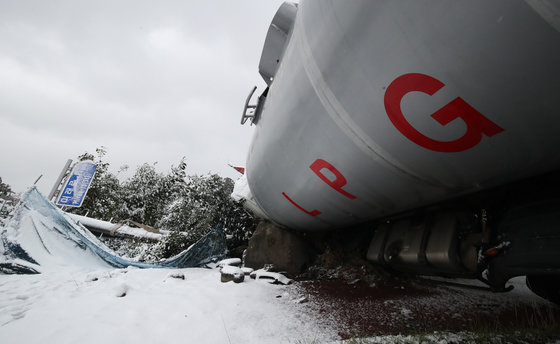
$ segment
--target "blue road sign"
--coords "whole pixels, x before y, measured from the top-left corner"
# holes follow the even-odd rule
[[[93,179],[97,165],[91,161],[80,161],[73,168],[70,176],[67,181],[58,198],[56,204],[65,206],[80,207],[82,204],[88,189]]]

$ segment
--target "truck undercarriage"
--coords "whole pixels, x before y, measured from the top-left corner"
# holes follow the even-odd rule
[[[475,278],[481,280],[496,292],[507,291],[506,282],[514,276],[527,276],[527,284],[531,290],[540,296],[556,303],[560,303],[560,221],[560,200],[559,171],[550,174],[533,178],[399,215],[386,219],[379,223],[369,247],[367,259],[393,270],[422,275]]]

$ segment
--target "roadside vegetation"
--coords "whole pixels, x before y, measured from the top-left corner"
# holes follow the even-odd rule
[[[122,256],[143,261],[156,261],[173,256],[186,249],[216,226],[222,226],[228,239],[228,248],[234,252],[241,252],[256,226],[256,220],[230,197],[234,186],[234,181],[216,174],[198,175],[188,175],[186,158],[181,159],[176,166],[171,166],[167,173],[159,173],[155,167],[156,163],[139,165],[130,177],[125,179],[121,177],[129,166],[122,166],[116,174],[110,171],[110,164],[104,160],[107,152],[104,147],[96,148],[96,155],[86,152],[78,157],[78,161],[91,160],[97,164],[97,170],[89,190],[81,207],[63,209],[68,212],[114,223],[130,220],[156,228],[166,234],[160,242],[155,243],[140,239],[126,239],[111,237],[101,237],[102,241]],[[10,186],[0,179],[0,227],[5,222],[18,200]]]
[[[246,243],[256,226],[256,220],[230,197],[235,182],[229,178],[224,178],[216,174],[200,175],[187,175],[187,163],[183,157],[176,166],[171,166],[167,173],[156,172],[155,164],[145,163],[137,167],[131,177],[121,181],[118,175],[127,170],[127,166],[121,167],[116,175],[109,171],[110,165],[104,159],[107,152],[103,146],[96,150],[96,155],[85,152],[77,160],[93,160],[97,165],[97,171],[81,208],[66,209],[69,212],[115,223],[129,219],[168,232],[164,239],[155,245],[138,240],[116,240],[112,238],[102,238],[102,240],[120,254],[143,261],[153,261],[167,258],[177,254],[186,249],[218,224],[222,226],[228,238],[228,246],[232,251]]]
[[[12,191],[11,186],[3,182],[0,176],[0,226],[4,224],[10,213],[13,209],[15,205],[18,201],[17,195]]]
[[[357,338],[341,341],[340,344],[537,344],[558,343],[560,336],[560,329],[529,329],[505,331],[493,332],[480,331],[470,332],[437,332],[420,334],[404,335],[393,335],[365,338]]]

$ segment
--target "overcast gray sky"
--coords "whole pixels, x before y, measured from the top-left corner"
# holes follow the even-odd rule
[[[129,165],[132,172],[139,164],[158,162],[156,168],[163,173],[186,156],[188,174],[216,173],[229,177],[239,176],[226,163],[244,165],[254,127],[239,125],[243,103],[252,86],[258,85],[260,92],[265,88],[257,70],[263,42],[271,20],[282,1],[267,0],[177,1],[14,1],[0,1],[0,177],[17,192],[24,191],[40,174],[44,175],[37,185],[43,193],[48,193],[66,160],[86,152],[95,153],[95,147],[105,146],[108,152],[106,158],[115,174],[121,165]]]

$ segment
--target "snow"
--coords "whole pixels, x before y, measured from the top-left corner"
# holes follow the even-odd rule
[[[245,275],[249,275],[255,270],[252,268],[246,267],[242,267],[241,269],[244,273]]]
[[[294,293],[294,286],[275,285],[247,278],[243,283],[221,283],[219,269],[188,268],[184,269],[139,269],[135,268],[117,269],[103,269],[59,270],[36,275],[0,275],[0,343],[81,343],[85,344],[114,343],[124,344],[153,343],[255,343],[355,343],[356,341],[341,341],[332,323],[325,321],[326,314],[319,315],[311,312],[306,299]],[[397,335],[371,337],[357,342],[372,343],[476,343],[468,333],[435,332],[421,336]],[[400,315],[407,315],[408,309],[404,306]]]
[[[21,243],[22,247],[36,262],[41,262],[32,268],[40,272],[57,269],[72,269],[77,266],[82,267],[99,268],[109,266],[100,257],[94,254],[92,250],[77,247],[77,238],[69,234],[62,236],[55,233],[58,227],[58,223],[40,214],[35,210],[30,210],[26,215],[21,218],[20,223],[16,224],[23,230],[5,232],[10,236],[11,241]]]
[[[239,275],[239,276],[244,275],[244,273],[241,268],[231,265],[224,265],[220,270],[222,273],[232,275],[234,276]]]
[[[317,319],[300,304],[292,301],[301,295],[292,296],[286,286],[271,284],[247,278],[243,283],[222,283],[220,270],[199,268],[165,269],[112,268],[90,247],[82,243],[87,235],[92,241],[96,239],[80,226],[70,224],[64,214],[47,204],[36,191],[29,191],[27,200],[7,227],[0,230],[7,241],[17,243],[39,264],[30,263],[16,257],[7,256],[2,243],[2,259],[36,268],[41,274],[27,275],[0,275],[0,343],[163,343],[167,342],[208,343],[284,343],[302,340],[308,342],[318,339],[322,342],[335,341],[338,337],[333,328],[318,325]],[[235,269],[243,275],[242,269],[225,264],[223,269]],[[231,258],[223,263],[236,263]],[[68,226],[73,230],[63,231]]]
[[[144,268],[173,267],[183,268],[203,266],[208,263],[224,257],[227,251],[225,235],[222,229],[217,227],[211,230],[198,241],[188,249],[169,259],[151,264],[128,260],[118,256],[81,225],[77,224],[45,198],[36,188],[30,188],[23,196],[6,228],[0,231],[0,238],[4,247],[4,251],[0,258],[0,271],[14,270],[14,259],[18,258],[27,261],[25,265],[38,272],[76,267],[93,266],[97,267],[104,266],[122,267],[133,266]]]
[[[232,199],[238,202],[242,202],[244,207],[248,209],[256,216],[260,218],[267,219],[268,217],[264,212],[259,206],[257,202],[253,196],[250,189],[247,178],[247,174],[243,174],[240,178],[236,180],[232,194],[230,195]]]
[[[245,200],[249,198],[251,193],[248,183],[247,178],[248,177],[244,174],[239,178],[235,182],[233,191],[231,195],[232,198],[237,201],[241,201]]]
[[[122,225],[116,229],[116,232],[119,233],[126,235],[130,237],[140,238],[144,238],[154,240],[159,240],[164,236],[161,234],[157,233],[149,232],[141,228],[131,227],[126,225]]]
[[[264,269],[260,269],[250,273],[251,278],[253,278],[257,280],[262,280],[266,281],[270,283],[278,283],[286,285],[290,284],[294,281],[290,279],[279,273],[273,272],[268,271]]]
[[[171,278],[169,269],[138,269],[129,268],[74,271],[55,271],[38,275],[0,275],[0,343],[155,343],[175,342],[196,343],[283,343],[318,340],[322,342],[336,341],[337,335],[317,325],[317,321],[303,311],[304,305],[296,304],[286,293],[286,286],[273,285],[249,279],[240,284],[221,283],[219,270],[194,268],[175,270],[184,275],[185,279]]]
[[[115,225],[113,223],[106,221],[95,219],[80,215],[69,213],[65,213],[66,215],[76,222],[78,222],[87,227],[92,227],[105,230],[108,231],[112,230]]]
[[[68,213],[64,213],[69,217],[77,223],[79,223],[87,227],[97,228],[97,229],[109,232],[114,230],[116,232],[130,237],[151,239],[152,240],[160,240],[163,236],[162,234],[158,233],[149,232],[141,228],[131,227],[125,224],[116,224],[106,221],[95,219],[80,215]]]
[[[232,265],[235,266],[241,266],[241,264],[242,262],[240,258],[230,258],[222,260],[217,264],[220,266]]]
[[[27,214],[19,216],[18,230],[13,230],[17,224],[11,221],[7,228],[0,230],[11,241],[20,243],[41,265],[36,265],[14,257],[12,262],[37,268],[42,273],[33,275],[0,275],[0,343],[176,343],[341,343],[337,327],[328,313],[316,311],[294,285],[269,284],[274,279],[282,283],[291,283],[284,275],[262,270],[253,271],[254,279],[247,278],[241,283],[222,283],[220,269],[240,274],[244,270],[231,265],[240,263],[239,259],[224,259],[212,269],[197,268],[167,269],[112,268],[89,247],[82,248],[72,235],[86,236],[88,232],[66,232],[66,239],[57,228],[64,224],[60,218],[45,216],[61,214],[43,209],[34,210],[27,207]],[[444,343],[470,342],[468,333],[434,333],[423,336],[430,342]],[[461,297],[473,304],[484,304],[482,300],[494,304],[506,303],[506,296],[477,292]],[[401,343],[418,342],[418,337],[396,335],[366,338],[368,343]],[[412,314],[410,302],[404,299],[386,301],[398,306],[397,318],[410,318]],[[419,299],[417,305],[442,303],[452,305],[455,299],[443,299],[440,294]],[[513,279],[515,288],[508,297],[519,298],[528,291],[519,280]],[[451,306],[446,309],[452,317],[457,310]],[[7,253],[0,244],[0,253]],[[458,293],[448,295],[457,299]]]

